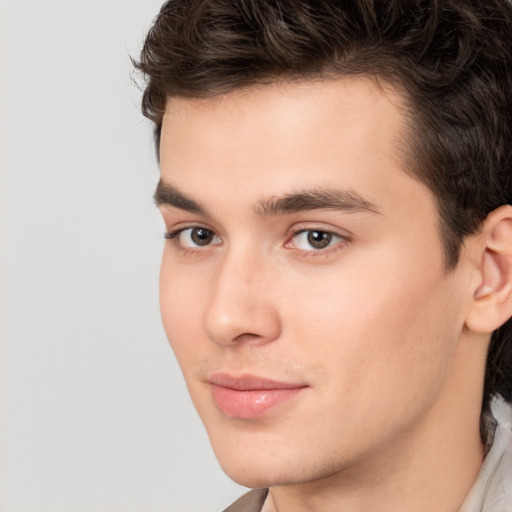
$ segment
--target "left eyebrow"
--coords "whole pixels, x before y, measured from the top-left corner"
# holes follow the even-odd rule
[[[255,206],[254,210],[257,215],[262,217],[266,217],[312,210],[331,210],[349,213],[367,212],[377,214],[381,214],[380,210],[376,205],[369,201],[353,190],[349,189],[335,190],[337,189],[315,189],[311,190],[302,190],[294,193],[273,197],[265,201],[261,201]]]

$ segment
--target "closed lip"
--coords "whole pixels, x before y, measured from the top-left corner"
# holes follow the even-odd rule
[[[308,386],[302,383],[280,381],[250,374],[233,375],[226,373],[217,373],[210,376],[209,381],[212,399],[217,409],[227,417],[243,420],[255,420],[268,414],[272,411],[278,412],[280,404],[288,403]]]
[[[297,389],[307,387],[305,383],[289,382],[284,382],[250,374],[243,374],[238,376],[225,373],[215,373],[208,378],[208,382],[213,385],[235,390],[239,391],[262,390],[276,390]]]

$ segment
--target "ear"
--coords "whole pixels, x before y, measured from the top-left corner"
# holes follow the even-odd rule
[[[483,223],[482,230],[478,237],[478,242],[470,249],[476,251],[475,258],[478,274],[477,284],[474,290],[471,305],[466,320],[466,327],[473,331],[483,333],[491,333],[509,319],[512,315],[512,206],[506,204],[490,213]]]

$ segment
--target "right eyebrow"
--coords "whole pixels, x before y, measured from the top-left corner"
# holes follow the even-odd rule
[[[206,209],[199,203],[193,199],[188,197],[176,188],[169,184],[164,182],[160,179],[158,183],[153,198],[157,207],[167,205],[193,213],[204,215],[208,215]]]

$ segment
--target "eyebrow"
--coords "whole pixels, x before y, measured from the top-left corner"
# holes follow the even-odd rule
[[[348,213],[367,212],[378,214],[380,210],[376,205],[365,199],[358,193],[350,189],[331,189],[313,188],[299,191],[281,196],[274,197],[268,200],[260,202],[255,206],[255,211],[259,216],[266,217],[283,214],[314,210],[330,210]]]
[[[157,185],[153,198],[157,207],[167,205],[193,213],[201,214],[206,216],[208,211],[198,202],[188,197],[173,186],[164,182],[160,179]]]
[[[329,210],[350,213],[366,212],[380,214],[380,210],[376,205],[369,201],[353,190],[349,189],[332,189],[314,188],[301,190],[280,196],[276,196],[266,200],[260,201],[254,207],[255,215],[262,217],[268,217],[304,211],[319,210]],[[160,178],[154,194],[154,201],[158,207],[167,205],[193,213],[209,216],[207,209],[200,203],[187,196],[174,186],[164,182]]]

